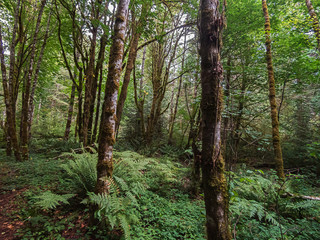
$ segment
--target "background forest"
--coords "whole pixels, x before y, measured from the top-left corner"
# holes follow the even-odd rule
[[[206,239],[206,212],[201,170],[203,115],[201,104],[200,18],[199,1],[131,0],[126,21],[117,12],[122,1],[106,0],[0,0],[0,49],[1,71],[0,104],[0,239]],[[224,20],[221,35],[221,47],[223,107],[220,132],[221,136],[221,154],[225,162],[228,198],[227,211],[232,239],[320,239],[320,28],[319,24],[320,0],[267,0],[271,29],[270,33],[278,115],[285,179],[277,174],[274,155],[267,69],[265,20],[261,0],[227,0],[219,8]],[[107,174],[108,194],[98,194],[96,190],[101,178],[99,167],[101,151],[98,143],[105,140],[113,147],[113,173]],[[117,35],[116,26],[123,20],[123,55],[117,64],[113,54]],[[111,100],[115,102],[114,138],[103,137],[109,132],[104,123],[112,110]],[[120,92],[111,98],[107,95],[118,87]],[[109,83],[109,79],[119,76],[120,82]],[[122,71],[111,71],[112,66],[119,67]]]

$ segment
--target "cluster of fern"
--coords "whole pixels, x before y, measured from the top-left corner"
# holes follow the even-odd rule
[[[138,199],[144,194],[149,185],[156,189],[160,186],[170,186],[166,183],[179,182],[176,178],[176,171],[179,167],[173,162],[168,159],[157,160],[153,158],[146,158],[136,153],[129,151],[125,152],[115,152],[114,157],[114,170],[112,178],[107,179],[110,184],[110,190],[108,194],[95,194],[94,189],[96,184],[97,176],[96,166],[97,162],[97,153],[91,153],[85,152],[81,154],[71,153],[65,154],[64,157],[70,159],[61,166],[67,177],[67,181],[74,193],[70,194],[56,194],[50,191],[45,192],[33,198],[35,205],[43,209],[53,209],[62,204],[69,204],[68,200],[76,195],[81,199],[81,203],[87,206],[94,205],[99,206],[94,216],[104,225],[112,228],[108,230],[119,230],[123,232],[126,239],[130,239],[130,225],[137,223],[139,219],[137,209],[139,209],[139,203]]]
[[[234,238],[245,239],[311,239],[320,238],[320,232],[317,230],[320,226],[319,221],[320,209],[320,205],[319,201],[306,200],[291,196],[297,196],[299,190],[293,187],[299,179],[295,176],[289,177],[285,182],[281,182],[273,171],[266,173],[260,170],[251,171],[243,168],[234,173],[228,173],[231,179],[229,193],[231,197],[230,202],[230,211]]]

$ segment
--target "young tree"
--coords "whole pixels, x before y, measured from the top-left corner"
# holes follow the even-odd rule
[[[200,4],[200,40],[201,72],[202,98],[201,104],[202,118],[202,157],[201,159],[203,186],[205,202],[206,214],[207,239],[214,240],[226,240],[231,239],[231,235],[229,227],[228,214],[228,203],[227,184],[224,172],[225,166],[221,151],[220,129],[221,125],[222,99],[222,93],[221,82],[223,78],[223,68],[220,59],[220,53],[222,45],[221,36],[224,24],[224,19],[220,9],[220,1],[216,0],[201,0]]]
[[[280,141],[279,126],[278,113],[276,99],[275,81],[272,60],[271,43],[271,39],[270,35],[271,29],[270,22],[266,0],[262,0],[262,4],[265,21],[265,25],[266,47],[266,55],[268,75],[269,85],[269,98],[271,110],[272,130],[272,136],[274,151],[274,159],[276,166],[277,175],[283,179],[285,178],[284,173],[283,164],[282,151]]]

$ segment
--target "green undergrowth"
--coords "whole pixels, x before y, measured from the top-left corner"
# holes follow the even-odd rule
[[[165,154],[154,157],[147,157],[132,151],[115,151],[114,156],[114,176],[106,180],[110,183],[110,191],[108,195],[98,195],[93,193],[96,180],[96,171],[97,153],[89,153],[77,154],[73,152],[59,154],[64,151],[62,145],[54,141],[44,141],[47,145],[43,148],[38,146],[36,151],[31,154],[31,160],[24,162],[15,162],[13,158],[4,157],[4,151],[0,152],[1,156],[2,179],[1,194],[22,189],[21,195],[16,199],[17,210],[9,214],[24,222],[24,227],[17,232],[18,239],[115,239],[139,239],[143,240],[162,239],[205,239],[205,213],[203,195],[193,197],[190,193],[190,166],[177,159],[173,149],[167,147],[162,149]],[[320,239],[320,201],[305,200],[300,196],[319,196],[318,182],[312,169],[301,169],[302,175],[290,175],[285,182],[280,182],[274,171],[260,171],[243,166],[234,171],[226,174],[229,180],[230,214],[231,228],[233,239],[259,239],[263,240],[282,239],[289,240],[298,239],[302,240]],[[87,226],[90,204],[96,204],[98,208],[95,213],[100,225],[109,226],[102,229]]]
[[[310,194],[313,196],[317,194],[317,191],[311,191],[311,186],[308,186],[308,175],[288,175],[285,181],[280,181],[276,175],[275,171],[264,172],[261,170],[248,170],[245,166],[234,172],[228,174],[231,179],[229,187],[230,201],[230,215],[234,238],[239,239],[263,239],[267,240],[286,239],[298,239],[302,240],[309,239],[320,239],[320,201],[308,200],[301,198]]]

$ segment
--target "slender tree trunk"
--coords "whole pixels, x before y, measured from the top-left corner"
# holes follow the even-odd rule
[[[119,128],[125,102],[127,95],[127,91],[130,81],[130,76],[136,61],[138,43],[141,35],[142,34],[135,29],[133,31],[133,40],[132,40],[128,58],[126,69],[121,90],[120,95],[117,106],[117,112],[116,116],[117,118],[116,129],[117,133]]]
[[[231,72],[231,56],[228,56],[227,65],[228,67],[226,75],[226,89],[224,94],[226,98],[226,103],[227,115],[223,120],[223,135],[222,142],[224,157],[227,165],[227,169],[230,170],[230,160],[228,160],[227,155],[228,157],[227,150],[227,144],[228,134],[230,123],[229,119],[231,118],[230,114],[228,113],[230,104],[230,92]]]
[[[15,10],[14,24],[12,36],[10,47],[10,62],[9,83],[6,75],[6,68],[4,58],[4,53],[2,37],[2,30],[0,24],[0,54],[1,66],[3,86],[4,96],[6,108],[7,126],[7,131],[9,136],[10,144],[13,148],[15,157],[17,161],[21,161],[21,156],[20,149],[16,132],[15,119],[15,111],[13,99],[14,98],[13,93],[13,78],[15,66],[15,46],[17,26],[18,15],[19,15],[20,0],[18,0],[16,4],[17,4]]]
[[[110,50],[109,65],[109,69],[108,73],[102,114],[100,128],[97,170],[97,183],[95,193],[109,193],[109,182],[107,178],[112,176],[113,170],[113,146],[115,142],[116,109],[120,77],[121,73],[123,55],[127,21],[128,9],[130,0],[120,0],[118,7],[115,21],[113,42]]]
[[[262,0],[262,4],[265,21],[265,25],[266,47],[266,55],[268,75],[269,85],[269,98],[271,109],[272,131],[272,135],[274,151],[274,162],[275,160],[277,174],[279,178],[283,179],[285,178],[283,166],[282,150],[281,149],[279,129],[278,113],[277,109],[276,96],[275,83],[273,67],[272,60],[271,43],[271,39],[270,35],[271,29],[270,22],[266,0]]]
[[[221,82],[223,78],[223,70],[220,58],[220,53],[222,45],[221,36],[224,24],[224,20],[220,11],[220,1],[216,0],[201,0],[200,13],[200,42],[202,97],[201,105],[202,115],[202,154],[201,159],[203,188],[205,201],[206,215],[207,239],[212,240],[231,240],[231,233],[229,228],[228,213],[228,205],[227,182],[224,174],[225,166],[221,151],[220,127],[221,125],[222,99],[222,93]]]
[[[310,17],[313,23],[313,29],[315,33],[317,41],[317,48],[319,52],[320,50],[320,28],[319,21],[312,4],[310,0],[306,0],[306,4],[309,12]]]
[[[32,49],[30,55],[30,60],[28,72],[26,82],[23,102],[22,105],[22,121],[21,142],[21,148],[23,160],[28,160],[29,158],[29,150],[28,146],[29,142],[28,126],[29,112],[29,105],[30,95],[31,81],[33,73],[33,71],[35,56],[36,46],[38,38],[38,34],[40,29],[41,20],[45,4],[46,4],[46,0],[42,0],[37,20],[34,36],[33,35]]]
[[[97,93],[98,81],[99,73],[102,74],[103,62],[105,58],[105,50],[107,43],[107,35],[105,34],[104,33],[100,40],[100,48],[97,62],[94,74],[94,78],[93,83],[92,90],[91,94],[92,98],[90,109],[90,114],[88,128],[88,144],[92,144],[95,140],[95,136],[93,136],[92,129],[93,120],[95,104],[96,97]],[[101,77],[100,77],[99,84],[99,85],[103,83],[100,82],[101,81]],[[101,96],[101,86],[99,86],[100,88],[100,93],[99,93]],[[95,115],[99,117],[99,113]],[[97,107],[96,111],[99,112]]]
[[[72,87],[70,99],[69,106],[67,121],[65,130],[64,139],[64,140],[68,140],[69,138],[70,130],[72,121],[73,111],[75,95],[75,91],[76,87],[73,83]]]
[[[179,79],[179,84],[178,89],[175,106],[174,109],[171,121],[169,128],[169,135],[168,144],[172,144],[172,137],[175,120],[177,112],[179,100],[180,95],[181,91],[182,84],[183,78],[183,73]],[[181,66],[183,72],[184,70],[184,65],[185,57],[185,53],[183,53],[182,61]],[[184,46],[183,48],[185,52],[186,44],[186,40],[187,32],[185,32],[184,41]]]
[[[93,81],[97,79],[94,76],[95,57],[96,41],[97,33],[98,29],[95,27],[93,31],[93,36],[91,41],[90,56],[89,64],[86,72],[85,79],[85,91],[84,104],[83,121],[83,125],[82,129],[83,141],[84,146],[87,146],[89,143],[89,139],[91,135],[89,132],[89,124],[91,112],[90,110],[93,99],[92,93],[92,89],[94,84]]]
[[[94,127],[92,137],[92,143],[95,143],[96,139],[98,126],[100,111],[101,93],[102,84],[103,76],[103,70],[101,67],[100,72],[99,79],[98,92],[96,108],[96,113]]]
[[[31,136],[31,130],[34,113],[34,100],[35,90],[37,85],[39,73],[43,57],[45,49],[47,42],[49,31],[51,16],[51,12],[50,14],[47,23],[46,32],[44,37],[44,41],[42,45],[37,63],[36,69],[34,74],[34,78],[31,92],[29,102],[28,124],[28,131],[29,135],[28,137],[30,142]]]

